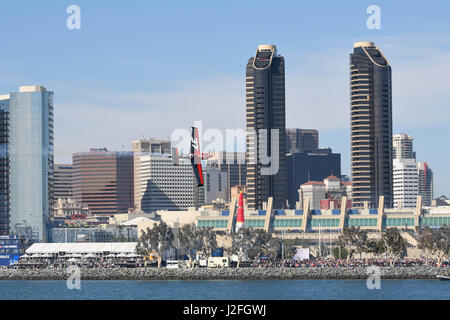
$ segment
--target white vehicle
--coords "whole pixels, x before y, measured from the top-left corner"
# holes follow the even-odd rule
[[[179,267],[179,262],[176,260],[168,260],[166,263],[166,268],[169,269],[178,269]]]
[[[202,267],[207,267],[208,265],[208,260],[206,259],[200,259],[199,262],[199,266]]]
[[[210,257],[208,260],[208,268],[226,268],[230,267],[230,262],[228,257]]]

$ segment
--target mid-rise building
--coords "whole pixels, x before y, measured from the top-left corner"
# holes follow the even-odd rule
[[[205,204],[210,204],[214,201],[221,200],[225,201],[228,197],[227,191],[228,189],[227,173],[222,171],[217,168],[211,167],[206,167],[205,173],[205,177],[204,181],[205,181],[204,187],[205,193]]]
[[[259,45],[255,55],[248,60],[246,71],[246,127],[248,132],[252,133],[247,138],[247,151],[246,155],[247,171],[247,199],[249,208],[255,209],[260,208],[272,197],[275,207],[282,208],[286,206],[287,195],[286,166],[285,156],[286,152],[285,97],[285,64],[284,57],[277,54],[277,48],[273,45]],[[260,156],[263,149],[267,155],[276,154],[277,150],[279,156],[269,164],[264,164]],[[278,139],[271,138],[278,134]]]
[[[58,198],[54,205],[54,217],[60,217],[83,216],[87,217],[91,213],[87,205],[79,202],[72,198]]]
[[[422,204],[425,206],[431,206],[434,197],[433,192],[433,172],[427,162],[422,162],[424,163],[419,162],[417,168],[418,166],[418,193],[422,198]]]
[[[92,149],[88,152],[77,153],[73,154],[73,196],[78,202],[87,204],[93,215],[111,215],[128,212],[129,209],[133,207],[133,152],[108,151],[105,147],[104,149]]]
[[[23,86],[16,92],[0,96],[0,103],[2,151],[0,169],[2,197],[0,201],[0,227],[2,234],[8,233],[21,236],[26,239],[33,241],[45,241],[47,237],[47,224],[52,211],[53,185],[53,94],[41,86]]]
[[[299,195],[298,191],[301,185],[309,181],[321,181],[327,177],[333,175],[339,178],[341,177],[341,154],[337,153],[333,153],[331,149],[327,148],[325,149],[319,149],[312,153],[294,153],[286,155],[287,163],[287,178],[288,198],[289,208],[295,208],[295,204],[299,201]]]
[[[309,181],[306,183],[301,185],[298,191],[299,195],[299,200],[297,208],[303,208],[308,196],[310,200],[310,209],[318,210],[321,209],[338,209],[341,204],[341,199],[345,196],[347,199],[347,207],[351,207],[351,202],[352,198],[351,191],[351,183],[341,181],[338,177],[331,175],[320,181]]]
[[[415,159],[407,158],[401,159],[393,159],[393,181],[394,203],[394,208],[412,208],[416,206],[418,193],[418,170],[417,165]]]
[[[309,181],[309,182],[302,184],[299,190],[298,189],[300,201],[300,208],[302,208],[307,198],[309,198],[310,204],[310,209],[315,210],[319,210],[320,208],[321,200],[326,199],[326,190],[324,182],[314,181]]]
[[[142,209],[140,206],[141,205],[140,198],[141,194],[140,173],[140,157],[145,155],[154,154],[171,154],[171,140],[144,139],[132,141],[132,149],[134,156],[134,208],[138,211]]]
[[[54,201],[57,202],[59,198],[66,199],[72,197],[73,193],[73,166],[70,164],[55,164],[54,169]]]
[[[351,95],[350,99],[351,121],[351,157],[353,197],[353,206],[358,207],[366,206],[377,207],[380,195],[384,197],[384,206],[392,207],[393,201],[392,138],[392,90],[391,67],[388,61],[379,48],[372,42],[359,42],[354,44],[354,49],[350,57],[350,89]]]
[[[410,136],[406,134],[397,134],[393,136],[393,159],[416,159],[416,154],[413,149],[413,137]]]
[[[318,130],[314,129],[286,129],[286,153],[309,153],[316,152],[319,148],[319,134]]]
[[[190,160],[186,159],[180,159],[178,166],[174,165],[170,155],[154,154],[141,156],[140,171],[140,178],[141,185],[140,206],[142,211],[148,213],[156,212],[158,210],[186,210],[192,207],[197,207],[204,203],[204,187],[198,187]]]
[[[227,183],[226,198],[223,199],[231,202],[231,190],[233,186],[242,186],[246,184],[246,176],[247,170],[245,162],[245,152],[216,152],[212,154],[212,157],[207,160],[207,167],[214,167],[218,169],[226,174]]]

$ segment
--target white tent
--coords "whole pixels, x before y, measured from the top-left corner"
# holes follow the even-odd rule
[[[57,254],[61,256],[65,254],[65,255],[76,254],[103,254],[106,252],[116,254],[125,254],[136,253],[136,242],[121,242],[119,243],[36,243],[26,250],[26,254]]]
[[[138,217],[128,221],[121,224],[123,226],[138,226],[139,223],[144,222],[153,222],[158,223],[154,220],[143,217]]]

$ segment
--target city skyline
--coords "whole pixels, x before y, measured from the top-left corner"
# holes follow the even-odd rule
[[[55,93],[55,163],[67,163],[73,153],[95,147],[107,147],[112,150],[129,150],[131,141],[144,137],[165,138],[175,128],[188,126],[196,119],[187,117],[185,109],[190,109],[192,114],[199,114],[207,127],[244,127],[245,90],[242,85],[242,64],[259,43],[273,43],[280,47],[286,59],[286,126],[296,128],[316,128],[320,130],[323,146],[329,146],[343,155],[342,173],[349,175],[350,136],[348,128],[348,52],[355,41],[373,41],[381,47],[393,66],[393,134],[406,132],[414,137],[418,160],[430,163],[435,173],[435,196],[450,193],[450,176],[445,163],[449,151],[439,148],[449,134],[444,76],[450,70],[447,26],[443,26],[446,3],[433,4],[424,9],[417,1],[410,4],[406,13],[411,19],[403,19],[401,24],[393,20],[395,13],[400,15],[405,6],[380,1],[383,17],[381,30],[372,31],[365,28],[367,2],[352,8],[347,4],[338,6],[343,9],[349,7],[349,12],[332,19],[333,4],[328,4],[327,10],[320,10],[324,5],[306,5],[283,4],[273,10],[287,11],[286,23],[276,19],[277,29],[269,32],[270,26],[262,26],[264,36],[251,31],[254,41],[244,41],[244,35],[232,40],[240,26],[218,27],[223,20],[213,21],[213,17],[224,17],[205,7],[199,13],[212,13],[207,20],[221,36],[219,40],[208,38],[205,44],[199,40],[208,33],[194,34],[176,44],[182,45],[191,39],[199,49],[186,52],[176,62],[182,66],[176,75],[170,66],[167,77],[161,77],[160,66],[169,67],[169,61],[175,57],[170,45],[163,38],[177,33],[176,27],[157,33],[155,26],[165,26],[159,19],[146,23],[140,22],[126,26],[122,23],[101,26],[95,19],[96,15],[107,16],[113,20],[119,16],[118,6],[112,4],[106,10],[100,5],[80,1],[84,21],[80,31],[70,31],[64,28],[66,3],[56,5],[47,13],[32,3],[24,9],[24,15],[29,18],[28,23],[21,27],[7,17],[2,22],[17,28],[16,36],[23,35],[33,47],[38,44],[26,34],[33,25],[36,13],[52,16],[51,25],[37,28],[43,33],[51,35],[63,45],[55,51],[63,53],[60,57],[39,53],[35,56],[21,50],[23,43],[11,41],[13,56],[7,52],[1,65],[5,71],[0,78],[1,93],[13,92],[18,85],[37,84],[51,88]],[[100,58],[113,49],[109,43],[113,35],[120,36],[128,32],[134,36],[124,42],[129,49],[117,48],[117,53],[101,62]],[[137,40],[142,33],[150,30],[157,35],[150,46],[143,47]],[[149,12],[145,3],[134,3],[127,9],[141,17]],[[328,85],[329,94],[313,101],[318,92],[316,86],[323,81]],[[172,127],[160,119],[165,115],[174,112],[179,114]],[[293,24],[295,31],[287,31],[289,22],[297,21],[289,10],[293,8],[297,18],[305,16],[304,22]],[[313,23],[318,29],[306,35],[312,28],[305,27],[320,15],[323,24]],[[173,16],[194,12],[180,4]],[[224,54],[218,42],[237,47]],[[227,61],[219,66],[215,62],[221,52]],[[250,4],[231,4],[233,10],[247,8]],[[19,10],[19,5],[6,4],[6,9],[12,11]],[[421,17],[430,23],[416,25],[412,22]],[[150,13],[153,18],[161,8],[155,5]],[[191,59],[197,67],[191,67],[182,63]],[[30,68],[29,63],[41,59],[42,63]],[[349,15],[356,16],[351,22],[343,22]],[[212,78],[218,79],[220,84],[211,86]],[[85,77],[88,69],[98,74]],[[86,120],[82,115],[90,112],[92,117]],[[103,47],[96,46],[94,41],[99,39]],[[196,3],[191,10],[198,10],[200,5]],[[190,27],[198,31],[199,23]],[[313,12],[312,17],[307,17],[306,11]],[[78,48],[90,48],[90,50],[71,50]],[[422,119],[428,119],[430,123],[424,124]],[[143,48],[141,55],[134,53]],[[11,40],[6,32],[6,41]],[[163,63],[154,63],[163,58]],[[127,59],[118,56],[126,54]],[[208,42],[211,50],[206,50]]]

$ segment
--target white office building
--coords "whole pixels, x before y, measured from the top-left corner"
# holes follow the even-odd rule
[[[158,210],[186,210],[192,207],[197,207],[204,203],[204,194],[203,187],[198,187],[190,161],[186,159],[180,159],[178,166],[174,165],[170,156],[165,154],[154,154],[150,155],[145,155],[140,157],[140,172],[139,176],[141,193],[140,194],[140,203],[142,211],[148,213],[154,212]]]
[[[393,136],[393,159],[414,159],[416,158],[416,154],[413,150],[413,137],[406,134],[397,134]]]
[[[415,159],[393,159],[393,182],[394,204],[394,208],[412,208],[416,206],[417,199],[418,193],[418,168]]]

